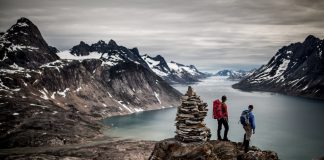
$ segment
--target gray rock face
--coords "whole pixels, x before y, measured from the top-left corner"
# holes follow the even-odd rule
[[[320,99],[324,99],[324,57],[323,53],[324,47],[324,40],[321,40],[311,35],[305,39],[304,43],[295,43],[288,46],[285,46],[279,50],[276,54],[268,63],[257,70],[251,75],[245,78],[238,83],[232,86],[235,88],[246,90],[254,90],[276,92],[286,94]]]
[[[210,129],[206,127],[206,124],[204,123],[204,119],[208,112],[207,105],[205,102],[204,104],[189,85],[187,93],[182,98],[182,102],[181,106],[178,107],[178,110],[176,120],[176,134],[175,139],[176,139],[182,142],[196,142],[205,141],[209,140],[211,136]]]

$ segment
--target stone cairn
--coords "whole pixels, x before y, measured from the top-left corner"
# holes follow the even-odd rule
[[[204,118],[206,117],[208,109],[207,108],[207,103],[203,103],[199,96],[196,95],[191,86],[189,86],[188,89],[187,93],[181,98],[181,106],[178,107],[177,117],[176,118],[176,134],[175,139],[182,142],[198,142],[205,141],[209,140],[211,136],[210,129],[206,127],[206,125],[204,122]]]

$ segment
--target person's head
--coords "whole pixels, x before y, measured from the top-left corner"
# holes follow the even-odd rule
[[[224,102],[228,99],[227,98],[224,94],[221,99],[222,99],[222,102]]]
[[[254,105],[249,105],[248,108],[251,112],[252,111],[254,107],[252,106]]]

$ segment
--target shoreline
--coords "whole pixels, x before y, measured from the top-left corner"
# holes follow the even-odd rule
[[[322,98],[313,97],[309,96],[300,95],[291,93],[287,93],[275,91],[269,91],[268,89],[268,91],[260,89],[251,89],[241,88],[233,85],[237,85],[239,83],[234,83],[236,84],[231,85],[232,88],[243,92],[257,92],[273,94],[277,94],[285,96],[287,96],[295,98],[302,98],[306,100],[312,100],[324,102],[324,99]]]

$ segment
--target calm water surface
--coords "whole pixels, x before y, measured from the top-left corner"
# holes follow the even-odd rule
[[[212,117],[212,102],[215,98],[219,98],[223,95],[228,96],[229,123],[230,127],[229,134],[229,139],[233,141],[242,141],[244,132],[242,126],[238,123],[239,117],[243,109],[246,109],[249,104],[253,104],[255,108],[254,112],[256,120],[256,133],[252,137],[251,144],[257,146],[264,150],[273,150],[278,152],[280,158],[284,160],[301,160],[312,159],[317,157],[324,156],[324,101],[314,100],[264,92],[243,92],[230,87],[234,82],[225,80],[219,77],[210,77],[202,82],[192,85],[197,93],[201,97],[203,101],[208,103],[209,112],[205,120],[207,125],[212,131],[212,139],[216,139],[217,122]],[[160,110],[143,112],[125,116],[112,117],[104,120],[105,124],[113,126],[111,130],[106,131],[108,136],[115,136],[125,138],[130,138],[148,140],[160,140],[174,136],[175,126],[174,127],[176,112],[176,108],[169,108]],[[180,85],[175,85],[174,87],[184,94],[188,86]]]

